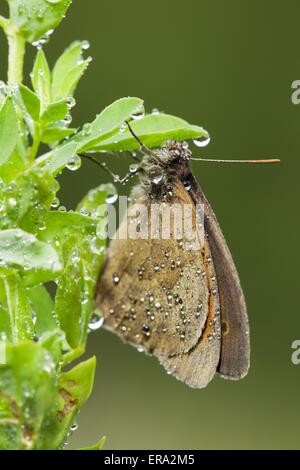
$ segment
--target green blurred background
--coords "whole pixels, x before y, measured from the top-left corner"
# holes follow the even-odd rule
[[[156,360],[139,353],[104,330],[90,335],[88,355],[97,354],[98,366],[93,395],[80,414],[78,431],[71,436],[69,449],[92,443],[104,434],[108,436],[106,449],[300,448],[300,408],[299,404],[300,368],[291,363],[291,342],[300,338],[299,279],[299,234],[300,107],[291,103],[291,82],[300,78],[300,5],[298,0],[186,0],[116,1],[74,0],[67,18],[53,37],[46,51],[52,62],[73,39],[88,39],[92,45],[90,52],[94,59],[77,92],[78,106],[74,116],[75,125],[92,120],[96,113],[117,98],[129,95],[144,97],[147,110],[154,108],[182,117],[194,124],[203,125],[211,134],[212,142],[200,155],[210,157],[237,158],[277,157],[282,159],[282,166],[239,166],[193,163],[194,171],[216,212],[237,264],[247,300],[251,325],[252,363],[249,375],[242,382],[227,382],[218,377],[204,390],[190,389],[165,373]],[[106,175],[87,162],[79,172],[66,174],[61,178],[62,188],[59,199],[70,209],[92,187],[107,180]],[[123,175],[130,164],[127,157],[111,159],[110,167]],[[32,47],[28,59],[28,74],[34,52]],[[122,194],[130,189],[121,187]],[[195,156],[201,153],[195,148]]]

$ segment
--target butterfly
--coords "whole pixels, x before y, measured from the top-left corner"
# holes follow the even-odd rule
[[[170,374],[191,387],[205,388],[217,372],[225,379],[239,380],[246,376],[250,366],[250,348],[248,316],[244,295],[233,259],[216,217],[202,189],[191,171],[190,162],[192,154],[185,142],[169,141],[156,152],[145,147],[129,126],[132,133],[140,143],[146,155],[141,166],[140,181],[132,190],[130,206],[108,250],[107,257],[101,272],[97,289],[96,301],[104,318],[104,327],[116,333],[122,340],[151,355],[155,356]],[[192,244],[185,233],[178,238],[174,228],[178,220],[176,209],[190,206],[190,221],[195,237]],[[158,224],[153,219],[153,205],[161,211],[168,209],[170,237],[163,237],[161,228],[167,217],[161,216]],[[137,226],[137,220],[145,226],[147,234],[128,236],[128,227]],[[199,222],[197,215],[199,206],[203,212],[203,220]],[[142,217],[137,215],[136,208],[146,208]],[[277,162],[277,160],[247,161],[257,163]]]

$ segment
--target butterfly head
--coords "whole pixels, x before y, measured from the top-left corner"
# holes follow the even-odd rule
[[[190,159],[192,155],[187,142],[180,142],[172,140],[169,140],[162,146],[160,150],[158,155],[162,163],[167,166],[174,166]]]

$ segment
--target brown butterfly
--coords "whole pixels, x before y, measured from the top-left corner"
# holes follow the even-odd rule
[[[203,388],[210,382],[216,372],[226,379],[240,380],[247,374],[250,362],[249,326],[245,301],[238,274],[229,249],[215,215],[199,184],[192,174],[189,163],[192,155],[186,143],[168,142],[159,151],[153,151],[144,146],[128,124],[130,131],[139,142],[143,151],[147,154],[140,168],[140,181],[132,190],[130,207],[109,247],[107,257],[99,279],[96,301],[104,317],[104,327],[113,331],[126,342],[149,354],[156,356],[169,373],[192,387]],[[176,208],[191,206],[190,222],[197,241],[201,241],[198,249],[194,249],[183,233],[181,239],[175,236]],[[153,220],[151,209],[154,205],[170,209],[170,225],[171,237],[165,239]],[[149,237],[124,237],[124,233],[128,234],[128,228],[138,220],[134,208],[143,206],[147,209],[144,221]],[[197,209],[200,205],[203,209],[203,223],[198,224]],[[270,163],[278,160],[247,161],[247,163]],[[159,229],[165,220],[160,218]]]

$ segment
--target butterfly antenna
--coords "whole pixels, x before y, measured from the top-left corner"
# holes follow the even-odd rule
[[[143,143],[134,131],[132,127],[128,121],[126,121],[126,123],[130,132],[135,140],[139,143],[140,146],[142,151],[147,154],[151,156],[161,164],[164,165],[164,163],[156,153],[151,149]]]
[[[82,154],[78,154],[80,157],[88,159],[99,167],[105,170],[113,179],[115,183],[125,184],[128,180],[141,170],[139,166],[135,173],[130,172],[121,179],[119,176],[112,172],[105,162],[100,162],[95,158],[92,156],[88,154],[80,153]]]
[[[206,162],[219,163],[237,163],[256,164],[272,164],[279,163],[282,161],[279,159],[268,159],[248,160],[235,160],[217,159],[195,158],[191,158],[191,160]]]

